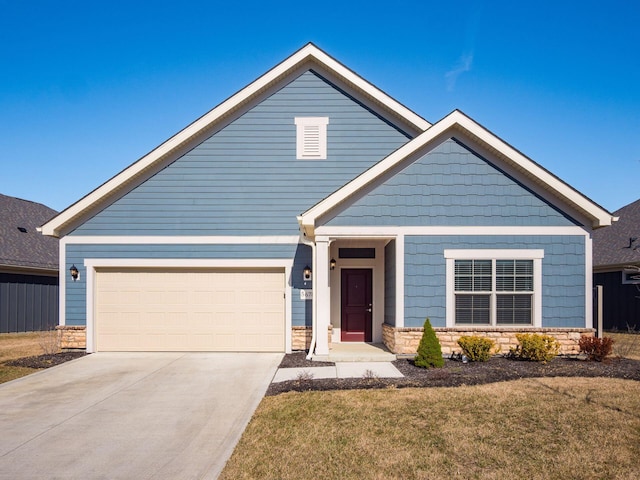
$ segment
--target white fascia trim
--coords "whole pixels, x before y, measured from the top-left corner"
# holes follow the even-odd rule
[[[308,44],[247,86],[226,100],[146,155],[52,219],[41,227],[42,235],[59,236],[59,229],[68,222],[81,215],[84,211],[102,200],[125,183],[145,171],[156,162],[189,141],[247,101],[269,87],[279,79],[308,61],[313,61],[329,70],[369,96],[421,131],[428,129],[431,124],[332,58],[314,45]]]
[[[141,268],[228,268],[283,268],[285,276],[285,353],[291,353],[292,303],[292,288],[290,280],[293,263],[293,259],[212,259],[208,260],[196,259],[97,259],[91,258],[84,261],[86,269],[86,351],[92,354],[95,350],[95,300],[94,296],[95,286],[96,268],[104,267]]]
[[[467,134],[471,139],[499,153],[506,161],[540,181],[544,188],[586,213],[591,219],[594,227],[610,225],[614,218],[610,213],[600,207],[544,169],[458,110],[456,110],[433,125],[417,137],[404,145],[374,166],[302,214],[299,219],[302,226],[308,232],[314,232],[316,220],[349,198],[406,159],[431,143],[437,143],[458,133]]]
[[[61,244],[170,244],[295,244],[299,243],[300,235],[294,235],[290,236],[65,236],[60,241]]]
[[[506,143],[501,139],[461,112],[456,110],[445,119],[451,117],[457,127],[465,130],[486,145],[500,153],[519,168],[540,180],[546,188],[554,192],[560,197],[573,204],[586,213],[592,220],[594,227],[611,225],[614,218],[611,214],[596,204],[542,167]]]
[[[589,236],[589,232],[578,226],[559,227],[555,226],[548,227],[542,226],[426,226],[408,226],[404,227],[392,226],[322,226],[315,230],[316,235],[325,235],[333,238],[346,237],[392,238],[398,235],[415,236],[466,235],[517,235],[521,236],[542,235],[574,235]]]

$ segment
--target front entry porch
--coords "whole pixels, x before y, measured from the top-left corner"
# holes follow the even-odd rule
[[[378,344],[359,342],[345,342],[341,343],[332,343],[330,350],[328,355],[321,355],[313,354],[312,359],[318,361],[341,362],[391,362],[397,359],[396,355],[390,352],[384,344]]]

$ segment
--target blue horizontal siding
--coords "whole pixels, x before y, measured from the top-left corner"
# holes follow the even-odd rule
[[[129,258],[146,259],[293,259],[293,266],[290,279],[286,279],[292,287],[292,324],[296,326],[311,325],[311,303],[300,299],[300,289],[311,289],[311,282],[303,282],[303,270],[306,265],[311,265],[311,249],[307,246],[299,244],[284,244],[200,245],[186,244],[168,245],[164,244],[132,245],[89,244],[67,244],[66,249],[66,261],[68,265],[75,264],[80,272],[80,278],[77,282],[67,281],[65,294],[66,302],[66,325],[86,325],[86,269],[84,265],[84,259],[105,259],[112,258],[125,259]]]
[[[327,222],[328,225],[346,226],[350,225],[369,226],[389,225],[412,226],[560,226],[575,225],[575,222],[481,157],[451,138],[406,167],[400,172]]]
[[[446,325],[446,267],[444,255],[444,249],[543,249],[545,254],[542,264],[542,327],[585,328],[585,285],[585,238],[580,236],[408,236],[405,239],[405,327],[421,327],[426,317],[430,317],[432,325],[442,327]]]
[[[78,227],[71,235],[273,235],[294,234],[298,232],[297,216],[336,190],[408,141],[408,136],[312,71],[307,71],[214,134],[192,150]],[[296,116],[329,116],[328,135],[328,152],[326,160],[296,160]]]

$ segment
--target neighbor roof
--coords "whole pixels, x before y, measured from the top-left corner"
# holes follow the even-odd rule
[[[553,197],[586,217],[595,228],[611,225],[616,220],[611,214],[541,166],[518,151],[459,110],[455,110],[365,172],[299,216],[298,220],[306,235],[313,236],[319,219],[351,198],[366,187],[375,183],[408,159],[417,158],[416,155],[429,150],[448,138],[455,137],[464,138],[492,153],[512,169],[519,171]]]
[[[0,268],[7,267],[25,269],[58,270],[58,239],[45,237],[38,232],[37,228],[57,214],[56,211],[42,204],[0,194]]]
[[[593,267],[622,267],[626,265],[640,265],[640,199],[624,207],[613,213],[620,218],[615,224],[608,228],[596,231],[593,236]],[[631,242],[633,238],[637,239]]]
[[[41,227],[44,235],[58,236],[63,235],[76,224],[80,223],[94,212],[114,201],[134,185],[175,159],[196,141],[246,106],[279,85],[285,83],[293,76],[309,69],[313,69],[328,76],[350,90],[350,93],[371,105],[385,117],[396,121],[413,134],[417,135],[429,127],[430,123],[355,73],[314,45],[309,43],[272,69],[213,109],[180,132],[65,210]]]

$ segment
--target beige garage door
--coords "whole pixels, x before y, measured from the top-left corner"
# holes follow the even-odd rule
[[[284,296],[285,279],[283,271],[218,269],[214,270],[150,269],[122,270],[103,269],[96,272],[95,320],[96,351],[247,351],[282,352],[285,347],[285,319]]]

